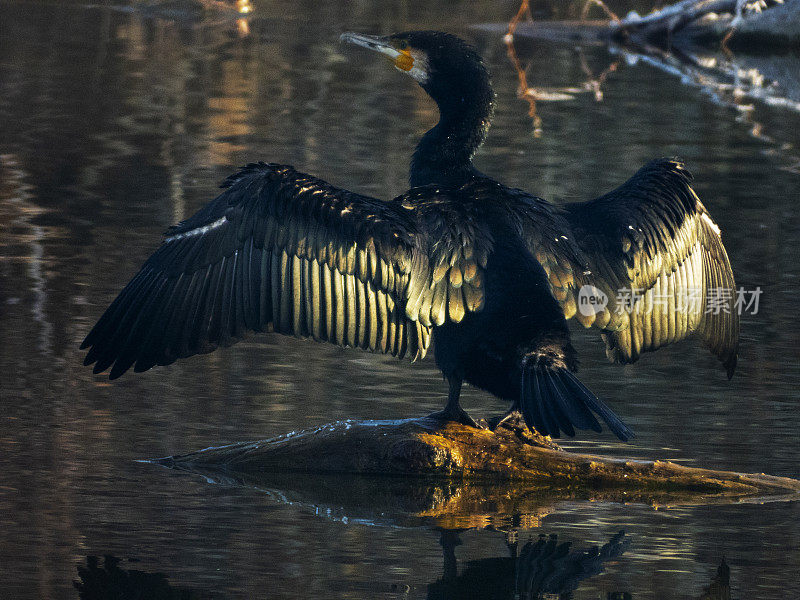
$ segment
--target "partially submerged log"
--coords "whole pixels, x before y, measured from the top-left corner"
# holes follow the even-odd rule
[[[610,22],[605,20],[572,20],[568,21],[530,21],[517,23],[513,39],[530,39],[551,42],[584,45],[599,45],[606,44],[611,41],[612,31]],[[477,30],[492,34],[505,34],[508,30],[508,23],[486,23],[473,26]]]
[[[729,46],[752,46],[763,52],[772,48],[800,45],[800,0],[768,0],[763,8],[755,2],[740,3],[735,0],[683,0],[643,16],[633,12],[619,20],[549,21],[520,22],[515,24],[514,37],[587,44],[598,43],[615,43],[640,47],[652,45],[664,48],[708,43],[717,46],[724,39]],[[506,33],[508,24],[486,24],[479,26],[482,30]]]
[[[708,39],[716,42],[730,35],[731,43],[761,44],[765,47],[797,43],[800,39],[800,0],[765,0],[761,2],[744,2],[737,0],[683,0],[642,17],[633,12],[620,21],[609,24],[615,36],[635,36],[654,42],[661,42],[682,37],[697,40]]]
[[[669,462],[618,459],[563,451],[546,438],[540,438],[521,428],[476,429],[453,423],[442,426],[433,421],[423,418],[398,421],[344,421],[271,439],[215,447],[154,461],[169,467],[208,472],[246,475],[291,473],[425,476],[480,483],[515,482],[516,487],[556,490],[562,495],[590,497],[602,491],[623,498],[655,497],[672,494],[676,497],[733,497],[791,495],[800,494],[800,481],[788,478],[686,467]]]

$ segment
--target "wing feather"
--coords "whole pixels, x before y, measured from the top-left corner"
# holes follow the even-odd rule
[[[408,284],[408,301],[405,308],[407,317],[429,327],[442,325],[446,321],[459,323],[468,312],[482,311],[485,298],[483,273],[495,243],[491,226],[496,195],[504,193],[505,188],[492,180],[478,178],[457,189],[429,185],[412,189],[397,200],[404,209],[413,211],[425,230],[425,235],[416,238],[411,258],[411,279]]]
[[[414,358],[424,355],[431,341],[428,325],[417,326],[405,313],[409,284],[430,274],[423,256],[419,273],[411,273],[412,255],[426,232],[419,229],[414,212],[401,207],[398,202],[386,202],[342,190],[285,166],[260,163],[248,165],[223,183],[224,191],[196,214],[168,230],[161,245],[103,315],[81,345],[89,350],[85,361],[98,373],[111,367],[111,378],[118,377],[132,366],[138,371],[237,342],[250,331],[264,331],[270,326],[277,332],[402,356],[411,347]]]
[[[133,364],[138,371],[234,343],[252,331],[267,330],[400,356],[423,357],[431,343],[431,327],[463,320],[468,313],[482,310],[486,301],[484,271],[494,247],[492,197],[506,188],[489,180],[477,179],[457,189],[426,186],[415,188],[389,203],[337,188],[287,166],[259,163],[249,165],[225,181],[223,192],[194,215],[168,230],[162,243],[85,338],[82,348],[89,348],[85,364],[95,363],[96,373],[112,367],[111,378],[118,377]],[[551,275],[563,297],[574,280],[570,261],[564,257]]]
[[[719,311],[706,300],[716,294],[729,299],[735,298],[735,284],[730,264],[717,227],[690,186],[691,176],[680,162],[661,158],[646,165],[621,187],[593,201],[567,206],[564,215],[585,258],[586,269],[566,287],[560,273],[556,273],[551,260],[543,260],[555,298],[561,302],[565,315],[572,312],[571,302],[581,302],[579,291],[582,285],[592,285],[607,295],[609,302],[606,310],[595,315],[576,314],[583,325],[601,327],[609,357],[618,362],[635,362],[641,354],[696,334],[722,362],[730,378],[735,367],[738,348],[739,319],[730,301]],[[569,291],[566,300],[562,300],[564,287]],[[629,297],[620,298],[623,291]]]

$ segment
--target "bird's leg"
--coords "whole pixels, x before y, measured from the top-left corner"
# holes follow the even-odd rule
[[[520,397],[514,399],[510,408],[503,416],[495,420],[490,421],[489,427],[493,431],[505,423],[506,427],[513,430],[525,430],[526,424],[521,411],[521,398],[523,393],[523,389],[525,385],[525,373],[529,358],[527,355],[523,355],[521,362],[521,376]]]
[[[459,402],[460,392],[463,380],[461,376],[454,375],[446,376],[448,380],[449,386],[448,402],[443,410],[432,413],[427,418],[443,421],[454,421],[470,427],[480,428],[476,421],[469,416],[460,406]]]
[[[457,574],[457,559],[455,553],[455,547],[462,544],[459,534],[461,530],[455,530],[441,529],[440,544],[443,549],[443,555],[444,561],[442,581],[449,582],[455,581]]]

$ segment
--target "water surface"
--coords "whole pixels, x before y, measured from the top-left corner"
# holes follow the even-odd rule
[[[101,8],[69,3],[0,2],[0,471],[0,585],[8,598],[77,598],[72,582],[89,555],[121,557],[123,567],[168,575],[173,585],[221,598],[435,598],[444,563],[438,532],[429,527],[359,521],[371,503],[345,511],[316,510],[314,497],[292,504],[256,488],[222,485],[134,461],[224,443],[267,437],[344,418],[401,418],[438,409],[447,391],[430,359],[414,364],[272,335],[110,383],[83,366],[79,343],[103,310],[156,246],[161,231],[209,201],[218,183],[237,166],[255,159],[285,162],[353,190],[388,198],[405,190],[408,159],[417,139],[436,119],[435,108],[420,89],[381,60],[337,43],[342,31],[387,32],[414,28],[444,28],[471,38],[486,58],[498,93],[496,121],[475,162],[482,171],[557,202],[587,199],[614,188],[653,156],[683,156],[696,176],[696,190],[720,225],[739,285],[764,289],[759,312],[743,316],[740,367],[730,383],[715,359],[693,342],[660,351],[627,368],[608,365],[598,336],[575,330],[582,361],[582,377],[639,435],[629,446],[603,436],[583,435],[571,448],[798,477],[798,300],[800,218],[796,203],[800,175],[791,166],[800,120],[794,113],[758,106],[754,118],[777,142],[752,135],[753,121],[647,64],[622,64],[606,79],[600,104],[589,94],[538,106],[542,133],[535,136],[502,42],[469,26],[506,20],[516,7],[512,2],[343,2],[258,2],[247,22],[232,12]],[[521,542],[545,532],[582,548],[603,544],[623,528],[631,545],[599,574],[581,582],[574,598],[595,598],[618,592],[651,599],[698,598],[725,556],[735,598],[784,598],[800,596],[800,522],[796,503],[660,508],[638,505],[562,501],[543,507],[541,518],[522,522]],[[579,86],[587,77],[572,46],[533,42],[524,48],[531,81],[543,87]],[[475,527],[463,533],[455,554],[461,570],[467,561],[509,556],[505,532]],[[481,392],[466,389],[463,404],[477,415],[505,410]],[[617,58],[601,47],[584,50],[589,68],[600,73]]]

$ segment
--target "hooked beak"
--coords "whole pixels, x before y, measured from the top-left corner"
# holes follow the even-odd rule
[[[388,38],[348,32],[340,35],[340,41],[361,46],[371,50],[376,51],[387,56],[393,60],[395,60],[403,54],[389,42]]]
[[[407,73],[419,81],[424,80],[424,73],[418,70],[414,71],[415,59],[408,50],[399,50],[394,45],[387,37],[374,36],[347,32],[340,36],[340,41],[355,44],[377,52],[386,56],[391,60],[395,67],[402,71]]]

